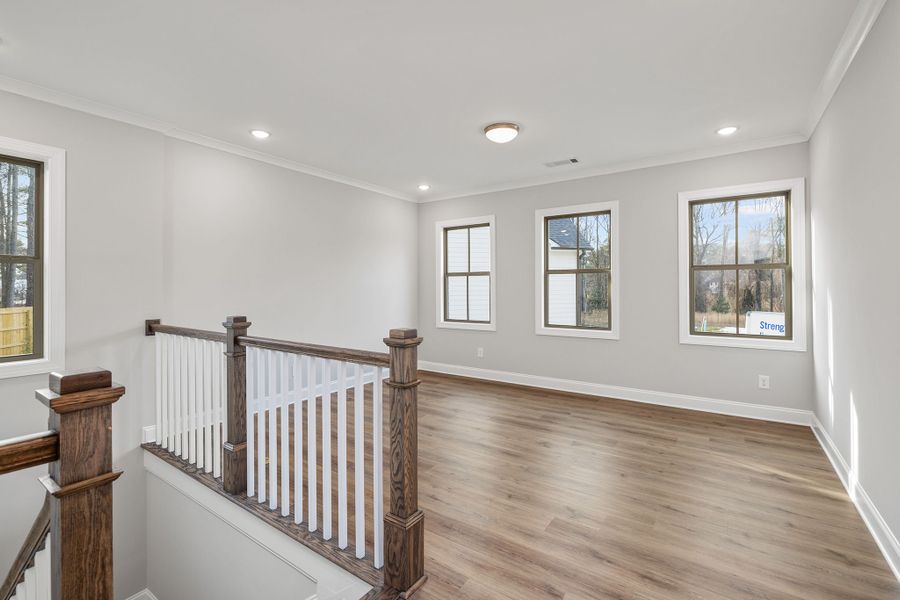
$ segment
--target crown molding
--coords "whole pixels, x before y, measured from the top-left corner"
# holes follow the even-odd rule
[[[491,193],[525,188],[624,172],[723,156],[739,153],[807,142],[810,138],[806,135],[797,133],[781,136],[746,141],[676,153],[652,156],[597,166],[563,174],[551,175],[523,180],[517,182],[493,185],[459,191],[432,198],[420,198],[419,203],[427,203]]]
[[[413,203],[417,201],[414,197],[391,189],[284,158],[186,130],[167,122],[74,95],[44,87],[33,83],[0,75],[0,90],[100,117],[158,132],[167,137],[192,143],[309,175],[343,184],[367,191]]]
[[[170,123],[77,96],[58,91],[28,82],[0,75],[0,90],[159,132],[168,137],[193,143],[382,195],[415,203],[427,203],[549,184],[728,155],[792,144],[807,142],[813,133],[887,0],[859,0],[814,96],[808,122],[804,132],[675,153],[645,157],[632,160],[606,164],[561,174],[526,179],[518,181],[465,189],[433,197],[416,196],[346,176],[183,129]]]
[[[872,28],[887,0],[859,0],[840,41],[831,59],[813,99],[807,130],[808,138],[812,135],[846,74],[851,64]]]

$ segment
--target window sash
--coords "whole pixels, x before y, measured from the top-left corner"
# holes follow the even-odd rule
[[[778,192],[772,192],[688,201],[688,234],[689,246],[688,250],[689,304],[689,330],[691,335],[710,337],[722,337],[758,339],[763,336],[740,332],[740,297],[736,300],[734,313],[736,333],[705,332],[696,330],[696,281],[695,272],[700,271],[733,271],[740,296],[740,272],[759,270],[784,270],[785,336],[765,336],[771,339],[793,341],[792,257],[791,253],[792,245],[791,194],[789,190]],[[739,263],[740,255],[740,201],[776,197],[785,197],[785,227],[785,261],[778,262]],[[711,264],[695,265],[694,207],[700,205],[734,203],[734,263],[726,264]]]
[[[0,356],[0,364],[44,358],[44,270],[43,266],[44,236],[44,163],[18,157],[0,154],[0,162],[33,168],[35,172],[34,205],[34,256],[0,254],[0,264],[24,264],[32,266],[33,303],[31,327],[32,349],[31,354],[22,354],[10,356]]]
[[[612,226],[612,211],[608,210],[574,213],[545,216],[543,224],[543,252],[544,260],[543,289],[544,307],[543,324],[544,328],[596,331],[613,331],[613,294],[612,290],[613,282],[612,274],[613,256],[612,258],[614,232]],[[591,327],[580,325],[572,325],[554,324],[550,322],[550,289],[549,280],[551,275],[570,274],[576,275],[576,282],[578,274],[595,274],[598,273],[608,274],[608,325],[604,327]],[[578,219],[582,217],[598,216],[605,215],[609,218],[610,227],[608,243],[610,250],[610,268],[579,268],[581,233]],[[575,236],[576,244],[575,249],[576,269],[551,269],[549,265],[550,259],[549,221],[570,218],[575,219]],[[574,301],[578,302],[577,295]]]
[[[447,227],[443,227],[443,321],[450,323],[462,323],[491,324],[493,317],[490,299],[493,285],[490,271],[471,271],[471,229],[487,227],[490,232],[490,223],[480,223],[476,224]],[[488,320],[478,320],[470,319],[471,309],[471,295],[469,281],[470,277],[488,277]],[[449,269],[448,235],[450,231],[457,231],[465,229],[467,233],[466,246],[467,259],[465,271],[455,271],[451,273]],[[466,277],[466,319],[456,319],[450,318],[449,294],[450,282],[450,277]],[[493,239],[489,242],[493,245]],[[490,266],[493,268],[493,261]]]

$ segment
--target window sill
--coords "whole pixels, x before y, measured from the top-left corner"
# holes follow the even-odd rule
[[[56,371],[60,371],[64,369],[64,364],[60,361],[52,360],[48,358],[47,358],[0,363],[0,379],[5,379],[35,375],[47,374]]]
[[[617,329],[609,330],[571,329],[551,327],[538,326],[535,333],[539,335],[563,337],[618,340],[620,339],[619,333]]]
[[[803,352],[807,350],[805,340],[799,339],[788,340],[772,339],[739,338],[704,336],[700,336],[681,333],[680,344],[712,346],[734,348],[766,350]]]
[[[441,320],[436,323],[436,327],[442,329],[453,329],[479,331],[496,331],[496,323],[478,323],[456,322],[450,322]]]

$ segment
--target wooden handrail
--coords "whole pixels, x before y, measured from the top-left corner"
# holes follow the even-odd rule
[[[183,327],[161,324],[159,320],[154,319],[145,321],[145,335],[151,336],[157,333],[167,334],[221,342],[226,342],[226,334],[219,332]]]
[[[360,364],[389,367],[390,363],[390,357],[388,353],[354,349],[243,335],[236,335],[236,343],[244,348],[251,347],[305,355]],[[145,335],[150,336],[160,333],[215,341],[226,343],[228,338],[227,334],[205,330],[161,324],[159,320],[153,319],[145,321]]]
[[[300,354],[322,358],[362,364],[386,367],[390,366],[390,356],[386,353],[352,349],[289,341],[249,336],[237,336],[237,342],[244,347],[253,347],[283,352]]]
[[[55,431],[46,431],[39,433],[32,434],[0,441],[0,475],[52,462],[58,460],[59,444],[59,434]]]
[[[42,547],[50,529],[50,511],[49,496],[45,495],[44,502],[24,542],[17,555],[5,580],[0,588],[0,600],[9,600],[15,593],[17,585],[21,582],[25,572],[32,563],[36,554]]]

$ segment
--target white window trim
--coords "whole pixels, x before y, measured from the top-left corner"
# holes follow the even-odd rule
[[[713,346],[803,352],[807,350],[807,299],[805,178],[789,179],[678,193],[679,293],[680,300],[679,315],[680,343]],[[693,201],[738,196],[781,192],[790,190],[791,222],[792,318],[793,340],[781,340],[764,337],[754,338],[735,338],[691,335],[690,330],[690,313],[689,258],[690,248],[689,225],[689,203]]]
[[[0,379],[47,373],[65,369],[65,321],[66,263],[65,259],[66,151],[62,149],[4,137],[0,137],[0,153],[42,162],[44,166],[43,276],[44,328],[44,358],[0,363]]]
[[[535,212],[535,333],[539,335],[617,340],[620,339],[621,322],[620,299],[621,295],[620,272],[620,243],[621,231],[619,227],[619,201],[604,202],[540,209]],[[575,329],[556,327],[544,326],[544,262],[545,256],[544,219],[550,216],[601,211],[609,211],[611,223],[611,282],[612,326],[610,330]]]
[[[496,291],[497,287],[496,274],[496,228],[494,215],[471,217],[435,222],[436,254],[436,324],[437,328],[482,331],[496,331]],[[447,321],[444,318],[444,274],[443,269],[444,241],[443,228],[485,224],[489,224],[491,251],[490,284],[490,313],[491,319],[489,323],[471,323]]]

